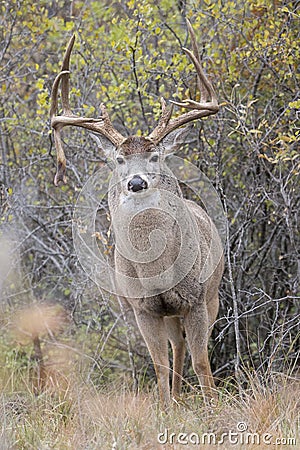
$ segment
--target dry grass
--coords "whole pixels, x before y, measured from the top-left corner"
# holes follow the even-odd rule
[[[213,408],[204,406],[199,395],[195,393],[186,395],[182,404],[172,406],[168,412],[160,411],[155,392],[140,393],[137,397],[129,391],[126,385],[113,386],[101,390],[73,379],[59,391],[47,390],[36,397],[29,389],[19,392],[1,392],[1,418],[0,435],[1,449],[85,449],[145,449],[194,449],[222,448],[226,449],[299,448],[300,439],[299,430],[300,390],[299,382],[282,377],[274,377],[272,384],[266,388],[253,379],[249,380],[252,386],[240,395],[223,392],[217,405]],[[290,437],[297,440],[288,443]]]
[[[54,336],[66,325],[64,316],[56,306],[44,308],[33,306],[9,319],[9,326],[2,323],[2,330],[10,330],[16,344],[25,345],[27,340],[32,341],[34,363],[30,370],[13,364],[8,365],[0,346],[0,406],[0,450],[15,449],[100,450],[146,450],[231,448],[238,449],[300,449],[300,380],[280,374],[268,375],[268,381],[259,379],[253,373],[247,375],[247,389],[239,393],[228,381],[226,388],[220,389],[218,403],[211,408],[203,404],[200,390],[190,388],[179,404],[174,404],[165,412],[160,409],[157,399],[156,388],[145,390],[134,396],[130,390],[130,383],[125,381],[100,387],[87,380],[85,366],[80,359],[75,344],[65,344]],[[44,339],[43,345],[37,344],[35,340],[44,333],[54,339]]]

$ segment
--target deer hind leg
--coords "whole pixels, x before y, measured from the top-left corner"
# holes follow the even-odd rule
[[[212,329],[217,317],[219,308],[219,296],[217,295],[208,302],[207,307],[208,312],[209,328],[209,336],[211,335]]]
[[[190,349],[192,360],[193,369],[197,376],[205,399],[214,397],[216,396],[215,387],[208,356],[208,341],[211,331],[206,304],[203,303],[191,309],[185,319],[184,324],[188,344]]]
[[[170,402],[169,368],[168,347],[168,337],[163,317],[154,316],[143,311],[135,311],[136,320],[141,333],[144,339],[154,364],[158,385],[160,399],[163,407],[167,407]]]
[[[165,317],[164,319],[166,326],[168,337],[172,347],[173,357],[173,364],[172,387],[172,398],[178,399],[181,391],[182,379],[182,375],[185,356],[185,341],[183,333],[183,328],[179,317]]]

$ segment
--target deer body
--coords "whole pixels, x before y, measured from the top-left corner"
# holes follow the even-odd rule
[[[121,164],[125,166],[119,181],[118,167],[109,198],[109,206],[116,241],[115,264],[118,284],[118,272],[127,275],[129,279],[119,289],[124,292],[123,301],[133,309],[137,323],[153,360],[158,380],[160,396],[165,405],[170,401],[169,374],[168,341],[170,341],[173,351],[173,372],[172,397],[177,398],[180,392],[183,365],[185,353],[185,334],[191,351],[193,366],[202,387],[207,393],[214,386],[207,353],[207,344],[218,310],[218,288],[223,271],[222,246],[216,230],[211,220],[203,209],[195,203],[183,198],[178,182],[170,172],[164,161],[158,161],[149,166],[152,154],[161,153],[155,146],[150,152],[146,139],[131,137],[132,141],[136,140],[140,142],[140,154],[124,156],[121,146],[118,150],[118,155],[124,157]],[[129,243],[144,255],[151,247],[150,239],[151,233],[159,230],[164,238],[163,250],[158,257],[151,255],[150,261],[142,262],[132,254],[132,248],[128,253],[128,258],[124,257],[128,243],[123,233],[124,219],[127,215],[131,217]],[[136,192],[129,191],[128,186],[138,172],[141,184],[148,186]],[[181,246],[187,241],[190,245],[183,261],[176,262]],[[173,194],[178,200],[171,205],[172,215],[164,213],[164,201],[173,201]],[[144,295],[136,298],[137,288],[132,289],[130,284],[133,280],[142,283],[140,290]],[[186,272],[187,259],[192,255],[191,268],[182,279],[181,274]],[[169,279],[162,275],[160,284],[159,275],[164,273],[167,268],[171,268]],[[155,240],[152,244],[152,249],[155,253],[157,249]],[[172,194],[170,198],[164,195],[166,191]],[[179,226],[184,215],[184,227]],[[166,289],[169,282],[172,288]]]
[[[213,392],[214,384],[208,357],[207,345],[218,310],[218,291],[223,271],[222,244],[215,226],[205,211],[193,201],[184,199],[178,181],[166,164],[165,156],[176,149],[182,138],[190,129],[180,127],[185,123],[218,112],[218,105],[213,88],[203,73],[193,31],[188,22],[189,31],[192,39],[193,53],[184,49],[195,65],[202,102],[198,103],[190,99],[175,104],[192,110],[171,121],[171,111],[162,100],[162,116],[155,130],[147,137],[132,136],[125,138],[114,129],[103,105],[100,119],[91,119],[76,117],[70,111],[68,97],[69,60],[74,38],[70,42],[63,62],[62,71],[55,80],[52,93],[51,119],[58,156],[58,171],[54,182],[64,181],[65,159],[59,130],[67,125],[81,126],[97,133],[99,146],[106,155],[114,161],[115,167],[110,184],[108,202],[115,239],[115,283],[122,294],[121,300],[133,310],[137,323],[154,363],[161,401],[165,406],[170,402],[168,341],[173,350],[172,397],[178,397],[180,393],[185,351],[185,336],[191,353],[193,367],[205,395]],[[63,116],[56,116],[58,84],[62,81]]]

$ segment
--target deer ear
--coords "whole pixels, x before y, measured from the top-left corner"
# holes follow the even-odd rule
[[[190,139],[187,139],[188,135],[192,133],[193,126],[188,126],[183,128],[179,128],[169,133],[161,142],[162,152],[166,155],[170,153],[174,153],[178,150],[181,145],[190,141]]]
[[[92,138],[96,143],[99,150],[104,153],[104,155],[108,158],[113,159],[116,153],[116,148],[114,144],[107,138],[104,136],[99,134],[95,135],[94,133],[90,133]]]

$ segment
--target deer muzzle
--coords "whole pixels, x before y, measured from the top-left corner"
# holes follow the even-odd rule
[[[134,175],[132,179],[128,182],[128,190],[134,192],[136,192],[144,190],[148,188],[148,183],[142,178],[138,175]]]

